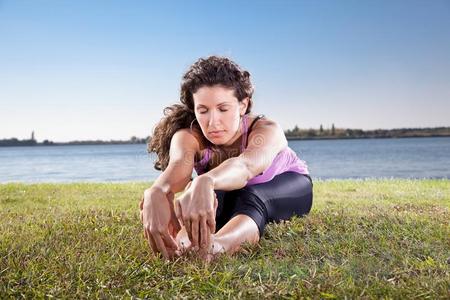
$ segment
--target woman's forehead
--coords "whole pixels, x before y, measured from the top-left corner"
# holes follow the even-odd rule
[[[214,86],[215,87],[202,87],[195,93],[193,95],[194,102],[196,106],[215,106],[227,104],[234,104],[238,101],[234,94],[234,90],[229,88],[218,87]]]
[[[225,87],[218,85],[214,85],[216,86],[205,86],[201,87],[194,93],[193,94],[194,98],[200,98],[217,95],[218,96],[223,96],[234,97],[234,89],[232,88]]]

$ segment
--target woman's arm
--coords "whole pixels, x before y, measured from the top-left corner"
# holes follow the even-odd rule
[[[171,140],[170,157],[168,166],[151,187],[144,192],[144,198],[141,206],[142,212],[142,221],[144,229],[144,235],[153,251],[162,253],[164,257],[168,258],[174,255],[177,249],[177,245],[174,239],[176,232],[180,227],[176,218],[174,208],[174,194],[182,190],[190,180],[192,173],[196,148],[198,144],[193,136],[188,132],[182,130],[176,132]]]
[[[205,184],[213,187],[213,189],[228,191],[243,188],[249,180],[258,175],[268,168],[278,153],[288,145],[283,129],[276,122],[269,120],[259,120],[255,125],[248,138],[248,147],[237,157],[229,158],[218,166],[208,172],[203,174],[196,178],[197,181],[201,181]]]
[[[190,180],[192,175],[194,165],[195,155],[199,148],[198,140],[186,129],[181,129],[174,134],[171,141],[169,157],[170,157],[168,166],[152,185],[150,189],[158,189],[167,194],[175,194],[181,191],[183,191],[187,184]]]

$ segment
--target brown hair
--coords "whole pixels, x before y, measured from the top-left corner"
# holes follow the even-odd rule
[[[169,163],[169,152],[171,139],[176,131],[185,128],[190,128],[191,124],[195,119],[193,95],[200,87],[219,85],[234,89],[234,95],[240,102],[244,99],[248,97],[249,101],[246,114],[250,112],[252,107],[252,97],[254,90],[253,86],[250,80],[250,73],[243,69],[229,58],[217,56],[210,56],[206,58],[201,58],[191,65],[182,78],[180,93],[180,103],[175,104],[164,109],[164,116],[154,128],[153,134],[148,143],[148,152],[154,152],[158,155],[154,165],[155,169],[164,171]],[[199,130],[199,126],[194,122],[194,126]]]

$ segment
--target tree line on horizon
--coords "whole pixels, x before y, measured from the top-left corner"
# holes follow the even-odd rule
[[[419,128],[407,128],[385,129],[366,130],[356,129],[336,128],[334,124],[332,124],[331,128],[325,129],[320,125],[319,129],[310,128],[308,129],[300,129],[297,125],[291,130],[285,131],[285,134],[288,139],[321,139],[352,138],[380,138],[415,137],[427,137],[450,136],[450,127],[441,127]]]
[[[324,129],[322,125],[317,129],[312,128],[306,129],[301,129],[296,125],[293,129],[289,129],[284,132],[288,140],[297,139],[340,139],[363,138],[390,138],[413,137],[439,137],[450,136],[450,127],[415,128],[383,129],[369,130],[337,128],[332,124],[331,128]],[[111,140],[107,141],[101,140],[78,140],[67,142],[54,142],[46,139],[40,144],[34,137],[34,131],[30,139],[20,140],[16,138],[4,139],[0,139],[0,147],[11,146],[34,146],[57,145],[88,145],[111,144],[144,144],[151,140],[151,135],[144,138],[140,138],[133,136],[128,140]]]
[[[78,140],[66,142],[54,142],[46,139],[41,143],[37,142],[34,138],[28,139],[20,140],[16,138],[4,139],[0,139],[0,147],[5,146],[37,146],[60,145],[89,145],[112,144],[146,144],[150,137],[143,138],[139,138],[133,135],[129,140],[111,140],[107,141],[103,140]]]

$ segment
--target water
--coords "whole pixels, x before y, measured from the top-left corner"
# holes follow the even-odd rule
[[[450,137],[434,138],[371,139],[289,141],[289,146],[308,164],[312,177],[316,179],[373,178],[450,178]],[[0,147],[0,182],[76,182],[80,181],[99,182],[140,181],[150,181],[156,179],[161,172],[153,169],[154,154],[149,155],[146,151],[146,145],[134,145],[50,146],[28,147]]]
[[[289,145],[293,148],[301,158],[307,161],[312,176],[324,179],[339,178],[450,178],[450,137],[432,137],[430,138],[409,138],[375,139],[336,140],[296,141],[290,141]]]

